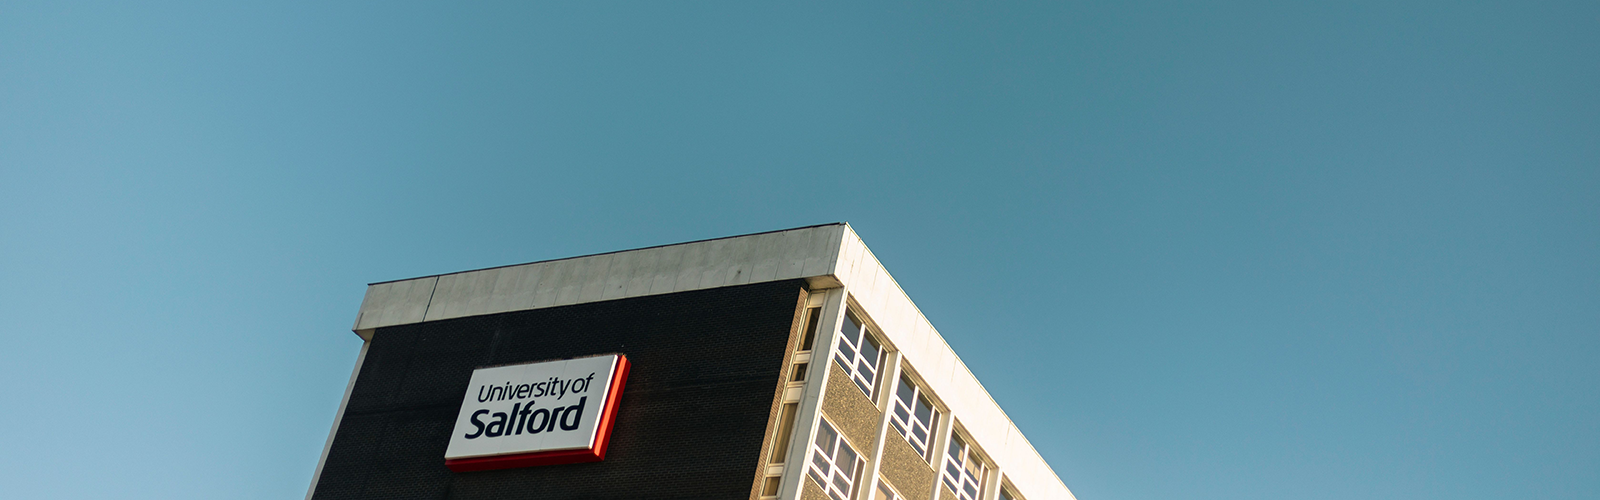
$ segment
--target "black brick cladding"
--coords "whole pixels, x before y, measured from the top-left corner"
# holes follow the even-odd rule
[[[392,499],[655,499],[679,498],[747,500],[750,492],[803,281],[793,280],[593,303],[382,328],[375,333],[314,493],[315,500]],[[602,462],[463,473],[449,472],[442,460],[471,372],[478,367],[609,353],[622,352],[633,362],[606,459]]]

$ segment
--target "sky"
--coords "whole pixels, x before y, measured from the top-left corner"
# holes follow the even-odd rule
[[[303,498],[362,342],[350,331],[366,283],[839,221],[850,223],[1079,500],[1229,499],[1594,499],[1600,484],[1600,3],[1590,2],[673,2],[1,2],[0,22],[0,448],[0,497],[46,499]]]

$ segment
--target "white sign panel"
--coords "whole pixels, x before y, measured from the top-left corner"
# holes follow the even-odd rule
[[[604,446],[627,368],[627,358],[615,354],[609,355],[475,369],[463,400],[445,456],[446,462],[453,470],[471,470],[600,460],[604,458]],[[507,457],[496,465],[488,457]]]

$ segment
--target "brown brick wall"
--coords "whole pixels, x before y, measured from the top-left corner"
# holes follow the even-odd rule
[[[767,427],[765,437],[761,445],[760,459],[757,463],[754,482],[751,489],[749,499],[754,500],[758,499],[765,482],[767,464],[771,461],[776,431],[779,424],[779,414],[782,403],[782,396],[786,388],[787,375],[790,371],[793,359],[793,353],[798,346],[801,332],[799,331],[809,292],[803,289],[799,293],[790,327],[788,344],[784,355],[783,368],[779,370],[779,376],[776,380],[771,405],[768,411]],[[802,438],[798,444],[792,440],[789,444],[790,448],[804,445]]]

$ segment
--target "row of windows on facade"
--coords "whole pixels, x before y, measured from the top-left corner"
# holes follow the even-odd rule
[[[865,462],[834,429],[826,420],[820,420],[816,441],[812,445],[808,474],[835,500],[849,500],[854,498]],[[853,311],[846,311],[846,320],[840,326],[834,360],[844,367],[849,378],[870,400],[874,400],[886,353],[882,345]],[[929,400],[924,389],[902,374],[890,403],[890,426],[926,460],[932,461],[932,444],[938,428],[939,412]],[[942,482],[956,494],[956,500],[978,500],[988,468],[967,442],[953,433],[940,475]],[[772,457],[774,463],[781,463],[786,455],[797,404],[791,403],[783,407]],[[820,318],[820,307],[807,310],[805,333],[799,351],[812,351]],[[874,500],[902,500],[892,487],[880,481],[874,491]],[[790,382],[800,382],[806,378],[806,363],[795,365]],[[778,477],[771,477],[763,489],[763,496],[777,495]],[[1002,487],[1000,494],[1004,500],[1013,500],[1014,496]]]

